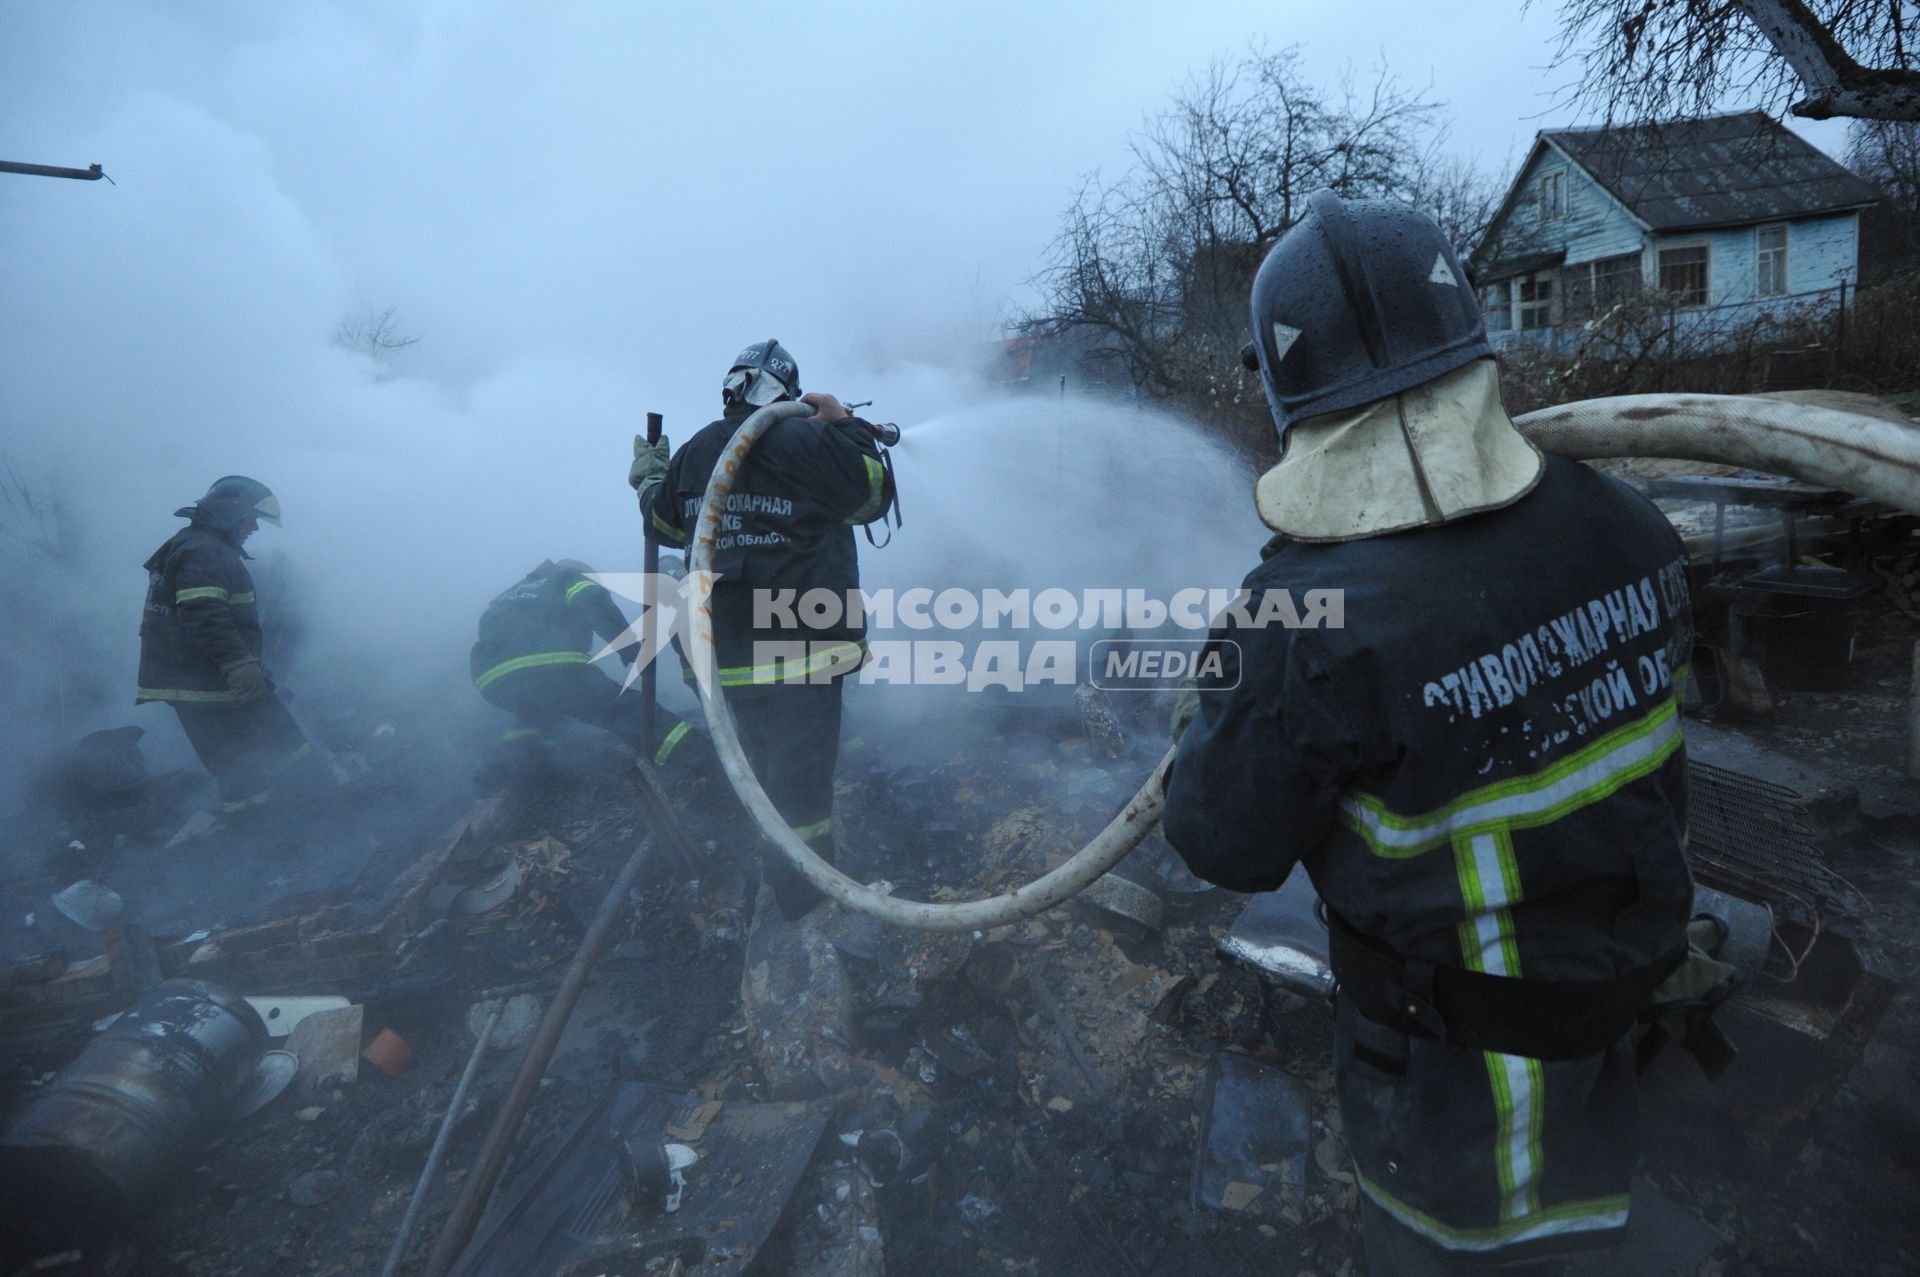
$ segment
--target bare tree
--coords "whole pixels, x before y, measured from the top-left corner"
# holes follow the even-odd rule
[[[1602,110],[1607,120],[1646,120],[1707,113],[1731,97],[1812,119],[1843,117],[1920,121],[1920,77],[1907,36],[1916,14],[1906,0],[1559,0],[1560,32],[1554,66],[1578,69],[1569,93],[1574,102]]]
[[[1895,276],[1913,272],[1920,259],[1920,123],[1904,121],[1854,121],[1849,130],[1846,161],[1851,170],[1874,185],[1883,197],[1878,204],[1861,212],[1861,284],[1876,284]]]
[[[1893,207],[1909,217],[1920,217],[1920,124],[1906,121],[1856,121],[1848,132],[1847,165],[1858,175],[1876,184]]]
[[[400,333],[396,319],[396,307],[388,306],[381,309],[368,308],[341,321],[336,328],[333,338],[335,345],[385,362],[396,352],[417,343],[419,337]]]
[[[1433,218],[1463,258],[1469,255],[1489,229],[1506,191],[1500,177],[1471,161],[1448,151],[1444,132],[1434,135],[1408,180],[1408,197]]]
[[[1148,119],[1131,139],[1132,166],[1111,184],[1092,176],[1077,191],[1042,268],[1032,280],[1042,301],[1021,319],[1022,330],[1080,344],[1087,358],[1111,368],[1139,393],[1245,400],[1234,358],[1246,335],[1247,288],[1268,247],[1297,219],[1310,193],[1327,187],[1351,197],[1394,197],[1429,206],[1454,228],[1477,234],[1495,201],[1468,167],[1447,162],[1436,147],[1438,105],[1381,69],[1363,82],[1348,74],[1328,88],[1308,83],[1295,48],[1271,52],[1257,47],[1237,63],[1215,63],[1183,84],[1169,107]]]

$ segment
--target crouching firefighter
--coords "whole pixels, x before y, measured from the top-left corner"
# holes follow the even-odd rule
[[[696,734],[690,724],[659,714],[649,735],[644,701],[638,691],[629,692],[591,663],[598,654],[622,640],[630,623],[586,564],[576,560],[547,560],[493,600],[481,616],[470,658],[471,677],[483,699],[515,716],[515,724],[504,731],[497,764],[483,773],[483,783],[501,774],[528,776],[544,770],[548,739],[565,718],[576,719],[609,732],[645,758],[662,767],[697,752],[688,738]],[[630,667],[639,650],[637,643],[615,648],[623,663]]]
[[[1237,891],[1275,890],[1301,862],[1327,910],[1337,994],[1335,1079],[1346,1140],[1359,1178],[1362,1241],[1372,1274],[1454,1273],[1493,1263],[1554,1272],[1568,1254],[1605,1249],[1625,1227],[1636,1148],[1633,1029],[1687,972],[1692,883],[1685,855],[1685,764],[1676,690],[1692,644],[1685,552],[1673,528],[1641,494],[1576,462],[1541,455],[1506,417],[1480,311],[1454,250],[1426,216],[1396,202],[1349,202],[1322,191],[1264,260],[1251,290],[1252,350],[1285,452],[1255,488],[1259,514],[1277,534],[1210,639],[1222,673],[1204,679],[1166,779],[1165,834],[1197,875]]]
[[[244,545],[262,521],[280,525],[280,503],[263,483],[238,475],[219,478],[199,501],[174,513],[191,521],[145,561],[149,582],[142,623],[137,703],[156,701],[171,705],[200,762],[217,780],[224,812],[230,816],[268,804],[279,781],[304,790],[320,783],[325,765],[286,708],[262,660],[263,632]]]
[[[816,409],[812,416],[785,419],[766,432],[748,455],[729,495],[712,559],[717,578],[711,599],[718,683],[734,716],[748,761],[782,817],[824,859],[832,861],[832,799],[839,743],[843,677],[863,665],[866,655],[854,527],[883,519],[894,506],[894,480],[871,424],[854,416],[831,394],[801,394],[797,366],[785,348],[771,338],[742,350],[723,379],[723,414],[672,455],[666,439],[652,445],[637,437],[630,476],[649,535],[668,545],[686,547],[716,463],[734,431],[762,406],[798,398]],[[763,851],[763,873],[784,915],[797,919],[819,902],[821,896],[777,852]],[[838,602],[823,621],[799,612],[793,602],[813,589],[830,593]]]

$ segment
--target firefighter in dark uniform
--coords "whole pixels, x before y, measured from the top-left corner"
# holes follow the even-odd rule
[[[198,502],[174,513],[191,521],[144,563],[150,579],[142,623],[137,703],[156,701],[171,705],[200,761],[218,782],[225,814],[232,815],[266,805],[273,797],[275,783],[298,765],[301,773],[323,763],[284,705],[262,661],[262,629],[244,544],[261,522],[281,523],[278,499],[264,484],[241,475],[218,479]]]
[[[1507,419],[1478,305],[1451,246],[1426,216],[1395,202],[1349,202],[1322,191],[1266,258],[1252,287],[1252,347],[1286,451],[1255,489],[1261,517],[1277,534],[1246,581],[1247,603],[1218,622],[1211,640],[1222,674],[1203,678],[1166,781],[1165,835],[1199,876],[1239,892],[1274,890],[1303,863],[1326,907],[1337,995],[1335,1080],[1346,1138],[1361,1188],[1361,1236],[1373,1274],[1453,1273],[1492,1263],[1555,1272],[1571,1253],[1604,1250],[1625,1227],[1635,1151],[1633,1025],[1691,963],[1685,962],[1692,887],[1685,855],[1685,761],[1676,693],[1691,646],[1685,551],[1670,524],[1637,492],[1578,463],[1541,455]],[[1310,615],[1342,591],[1339,625],[1256,624],[1270,591],[1289,595],[1269,616]]]
[[[860,584],[854,528],[884,518],[894,504],[893,479],[870,424],[853,416],[830,394],[801,395],[797,364],[776,339],[743,349],[723,381],[723,414],[677,451],[636,438],[631,479],[649,535],[683,548],[698,522],[698,507],[720,454],[736,429],[759,407],[797,397],[816,408],[814,415],[776,423],[756,444],[735,481],[714,553],[715,585],[712,598],[718,682],[735,719],[747,758],[780,814],[823,859],[832,860],[832,798],[839,743],[843,677],[865,662],[864,615],[852,593]],[[841,600],[829,623],[794,628],[777,615],[755,625],[754,599],[789,601],[819,588]],[[797,919],[821,897],[782,857],[766,853],[762,870],[785,916]]]
[[[660,767],[696,752],[687,745],[693,727],[667,714],[656,715],[651,738],[647,733],[644,701],[592,665],[595,655],[619,642],[629,629],[629,621],[585,563],[575,560],[545,561],[491,602],[481,617],[470,659],[471,677],[484,700],[515,715],[516,723],[502,734],[501,770],[522,775],[539,769],[550,734],[567,717],[602,728]],[[629,643],[613,649],[630,666],[638,647]]]

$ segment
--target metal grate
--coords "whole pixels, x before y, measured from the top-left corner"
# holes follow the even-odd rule
[[[1706,763],[1689,760],[1689,853],[1698,877],[1713,885],[1774,904],[1809,909],[1837,894],[1838,883],[1819,858],[1811,842],[1811,832],[1801,819],[1805,807],[1799,795],[1790,788]]]
[[[610,1166],[601,1176],[591,1192],[584,1196],[562,1229],[562,1233],[579,1242],[592,1243],[600,1237],[623,1191],[623,1184],[616,1169]]]

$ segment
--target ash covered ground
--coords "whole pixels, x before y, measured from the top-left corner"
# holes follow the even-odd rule
[[[930,936],[886,930],[832,908],[802,929],[756,917],[754,835],[714,771],[674,780],[671,793],[700,851],[690,866],[657,848],[547,1072],[493,1205],[495,1218],[547,1173],[546,1162],[622,1083],[671,1090],[708,1111],[690,1146],[716,1145],[725,1111],[795,1100],[783,1141],[801,1140],[803,1173],[687,1177],[686,1218],[736,1215],[754,1239],[727,1270],[779,1274],[1349,1273],[1361,1270],[1350,1231],[1354,1194],[1331,1094],[1329,1009],[1220,958],[1216,948],[1249,898],[1200,887],[1155,836],[1118,870],[1166,906],[1157,928],[1082,901],[987,935]],[[1731,1084],[1703,1087],[1683,1057],[1661,1061],[1647,1086],[1644,1176],[1674,1208],[1673,1271],[1708,1273],[1905,1272],[1914,1270],[1920,1020],[1908,975],[1920,937],[1920,813],[1900,775],[1903,679],[1916,628],[1897,607],[1880,607],[1859,640],[1851,692],[1782,695],[1765,719],[1721,715],[1698,726],[1696,754],[1795,767],[1815,847],[1842,886],[1820,925],[1853,938],[1894,990],[1872,1033],[1850,1053],[1746,1041]],[[467,924],[417,939],[386,969],[305,991],[345,993],[365,1008],[363,1038],[391,1029],[414,1049],[398,1077],[362,1062],[353,1083],[289,1092],[189,1157],[165,1197],[93,1271],[207,1277],[230,1274],[378,1272],[473,1040],[469,1014],[476,991],[555,978],[619,864],[646,832],[618,749],[582,735],[565,770],[471,810],[469,793],[449,793],[413,846],[381,849],[382,869],[264,899],[230,918],[178,919],[155,903],[154,931],[332,908],[328,925],[350,930],[410,859],[465,828],[438,872],[450,884],[490,882],[510,860],[521,881],[508,901]],[[856,697],[838,798],[845,868],[919,899],[1003,889],[1060,860],[1118,810],[1163,746],[1162,707],[1118,697],[1092,734],[1073,703],[990,712],[904,763],[881,732],[865,740]],[[1312,1097],[1303,1186],[1224,1210],[1194,1203],[1193,1180],[1210,1057],[1238,1052],[1298,1078]],[[520,1059],[519,1047],[486,1056],[401,1271],[416,1271],[458,1191]],[[670,1272],[664,1252],[635,1246],[646,1219],[623,1207],[537,1271]],[[75,1034],[44,1029],[9,1038],[6,1107],[19,1106],[76,1045]],[[141,900],[162,850],[102,854],[98,875]],[[1798,1006],[1781,956],[1751,998]],[[11,898],[45,894],[56,873],[14,880]]]

